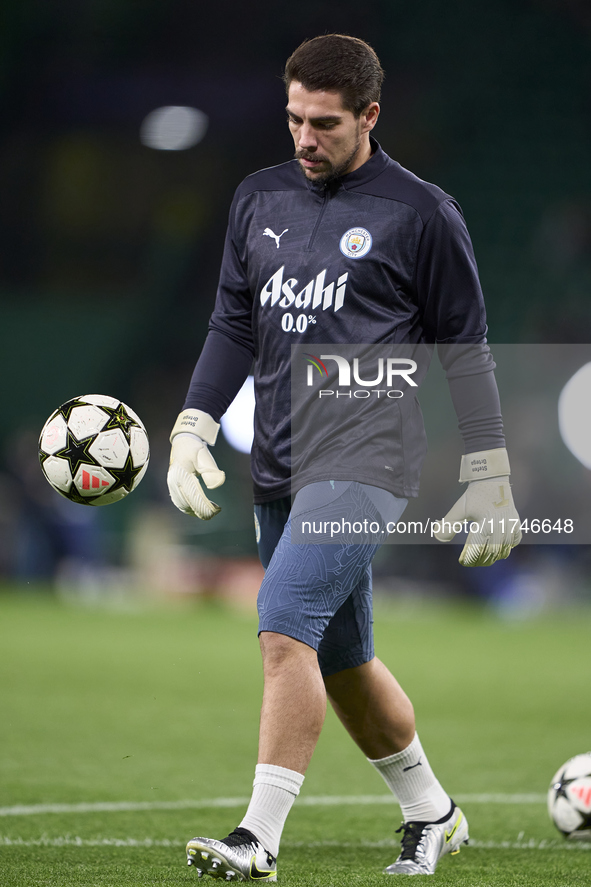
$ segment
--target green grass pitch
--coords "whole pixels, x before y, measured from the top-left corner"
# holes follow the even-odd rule
[[[184,845],[195,833],[222,837],[238,823],[250,792],[255,760],[262,676],[256,639],[256,615],[211,605],[123,612],[68,607],[48,596],[2,591],[0,602],[0,886],[111,887],[197,884],[196,873],[185,866]],[[591,612],[584,610],[509,624],[479,609],[446,606],[409,610],[383,605],[376,607],[376,648],[414,700],[421,740],[442,783],[461,804],[470,822],[471,844],[456,857],[443,859],[430,883],[458,887],[574,887],[591,883],[591,846],[565,842],[549,822],[543,799],[551,776],[568,757],[591,748],[589,700]],[[279,859],[279,881],[286,887],[370,887],[395,882],[380,873],[397,855],[398,806],[390,802],[384,785],[330,713],[301,794],[287,823]]]

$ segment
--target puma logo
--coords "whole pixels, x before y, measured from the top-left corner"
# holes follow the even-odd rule
[[[276,244],[278,250],[280,246],[280,238],[290,229],[285,229],[280,233],[282,234],[276,235],[270,228],[266,227],[263,233],[263,236],[268,236],[274,238]]]

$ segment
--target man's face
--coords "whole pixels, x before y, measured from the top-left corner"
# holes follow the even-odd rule
[[[289,86],[287,111],[289,128],[293,137],[296,151],[295,156],[307,178],[315,183],[323,183],[354,170],[363,164],[370,157],[369,132],[375,124],[380,106],[373,102],[357,119],[351,111],[344,109],[340,93],[319,90],[310,91],[294,80]]]

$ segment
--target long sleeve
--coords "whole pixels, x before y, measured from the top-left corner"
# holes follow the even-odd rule
[[[192,377],[183,409],[194,408],[208,413],[218,422],[233,400],[247,377],[252,363],[252,353],[230,337],[215,330],[210,330]]]
[[[234,236],[235,213],[238,197],[236,196],[232,204],[226,237],[215,307],[209,326],[209,333],[192,376],[184,407],[200,409],[208,413],[218,422],[240,389],[250,370],[255,353],[252,331],[252,296],[243,262],[238,253]]]
[[[494,373],[494,360],[486,341],[486,314],[473,247],[462,215],[455,201],[447,200],[441,204],[425,226],[420,245],[416,279],[425,330],[430,339],[438,343],[438,354],[446,374],[466,453],[505,446],[499,394]]]

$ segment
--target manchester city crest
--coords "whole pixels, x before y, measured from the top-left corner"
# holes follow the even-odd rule
[[[340,251],[347,257],[356,259],[365,256],[370,250],[372,246],[372,238],[370,233],[364,228],[359,227],[350,229],[343,235],[340,241]]]

